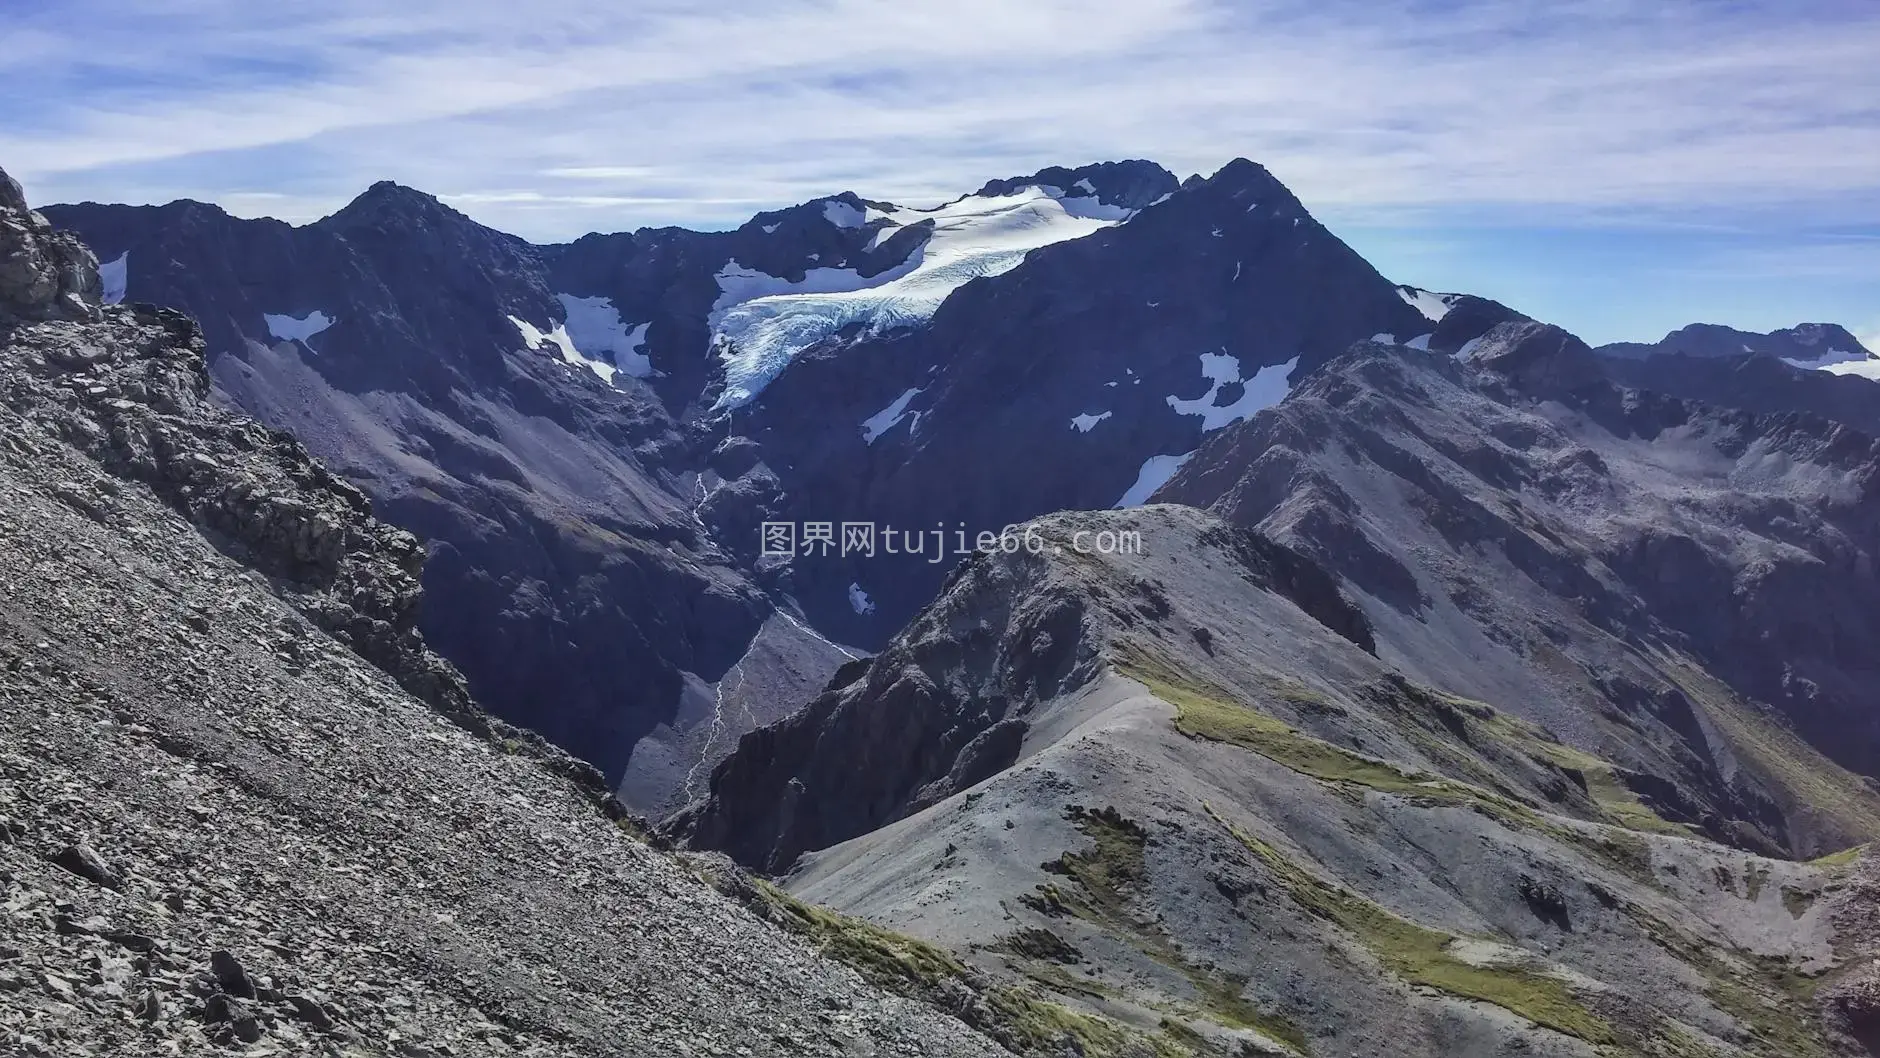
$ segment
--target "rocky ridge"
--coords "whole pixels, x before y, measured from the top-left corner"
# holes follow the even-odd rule
[[[1623,764],[1562,740],[1519,709],[1452,694],[1400,669],[1365,608],[1310,558],[1191,507],[1153,505],[1131,512],[1053,515],[1030,526],[1052,545],[1039,555],[994,555],[966,563],[937,602],[872,663],[849,670],[798,718],[751,734],[713,774],[713,798],[671,823],[677,834],[780,876],[788,895],[924,939],[978,973],[1061,1004],[1088,1020],[1075,1033],[1085,1054],[1491,1056],[1755,1055],[1764,1058],[1865,1054],[1851,1029],[1870,989],[1871,863],[1849,854],[1806,864],[1732,847],[1658,812],[1654,789]],[[1145,555],[1079,554],[1077,532],[1141,532]],[[1815,754],[1822,789],[1833,789],[1835,768]]]

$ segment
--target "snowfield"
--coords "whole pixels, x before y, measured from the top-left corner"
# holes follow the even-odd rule
[[[512,315],[507,318],[517,329],[528,349],[533,351],[540,350],[545,343],[555,346],[562,360],[571,365],[587,368],[603,381],[611,385],[618,370],[613,364],[589,358],[582,354],[569,334],[564,324],[556,324],[551,330],[544,332],[521,318]]]
[[[1186,401],[1170,394],[1165,400],[1179,414],[1201,416],[1203,432],[1211,432],[1244,420],[1260,410],[1278,403],[1290,392],[1289,376],[1298,365],[1298,357],[1277,365],[1260,368],[1251,378],[1243,379],[1239,359],[1216,353],[1202,353],[1200,357],[1203,376],[1211,382],[1210,388],[1200,397]],[[1216,396],[1223,386],[1237,383],[1244,385],[1242,395],[1229,405],[1215,406]]]
[[[1439,322],[1444,318],[1460,295],[1452,294],[1442,294],[1407,286],[1398,286],[1397,290],[1399,295],[1407,304],[1416,309],[1432,322]]]
[[[727,411],[751,402],[804,349],[858,323],[874,334],[926,323],[949,294],[974,278],[998,275],[1017,267],[1031,250],[1088,235],[1130,219],[1134,211],[1104,205],[1092,198],[1064,198],[1059,188],[1031,187],[1006,196],[970,196],[933,209],[899,209],[881,215],[868,210],[867,223],[878,223],[874,245],[905,226],[931,222],[932,234],[902,265],[866,279],[850,269],[812,268],[799,284],[730,263],[717,277],[721,293],[712,312],[713,343],[726,368],[726,388],[713,410]],[[825,202],[825,214],[834,223],[855,220],[854,207]]]
[[[1155,491],[1168,481],[1194,453],[1192,451],[1178,455],[1160,455],[1152,456],[1142,464],[1137,480],[1114,506],[1118,509],[1143,505]]]
[[[1166,398],[1168,405],[1179,414],[1201,416],[1203,433],[1209,433],[1241,421],[1284,400],[1291,392],[1290,376],[1299,363],[1297,355],[1284,363],[1259,368],[1251,378],[1244,378],[1238,357],[1209,352],[1200,354],[1202,374],[1212,384],[1200,398],[1184,399],[1171,395]],[[1190,452],[1177,455],[1153,455],[1142,464],[1135,482],[1115,504],[1115,509],[1143,505],[1154,492],[1169,480],[1194,453]],[[1230,404],[1216,407],[1215,402],[1221,387],[1237,383],[1243,386],[1242,395]]]
[[[557,297],[564,309],[566,333],[583,360],[607,359],[612,361],[619,371],[636,378],[647,378],[656,374],[644,350],[646,331],[649,324],[627,325],[610,299],[603,297],[578,297],[560,293]]]
[[[861,433],[866,444],[872,445],[876,440],[895,426],[907,416],[907,408],[912,399],[924,391],[923,387],[908,389],[889,405],[861,423]],[[914,422],[910,424],[910,435],[917,428],[920,413],[915,412]]]
[[[295,341],[313,351],[309,339],[331,327],[337,319],[317,310],[300,317],[288,315],[264,314],[264,321],[271,336],[280,341]]]
[[[1880,359],[1869,358],[1855,361],[1844,361],[1819,368],[1833,374],[1860,377],[1880,382]]]
[[[1784,358],[1784,362],[1796,368],[1812,370],[1823,370],[1839,374],[1868,374],[1873,368],[1862,370],[1859,365],[1871,364],[1880,369],[1880,361],[1863,352],[1851,352],[1830,348],[1820,356],[1812,359]]]
[[[126,296],[128,281],[128,259],[129,251],[127,250],[111,261],[100,264],[98,269],[102,287],[102,299],[105,304],[121,304]]]

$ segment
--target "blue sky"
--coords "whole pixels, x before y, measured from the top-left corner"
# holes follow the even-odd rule
[[[730,226],[758,210],[843,190],[913,204],[942,200],[996,177],[1111,157],[1152,157],[1185,176],[1245,155],[1267,165],[1331,226],[1395,280],[1494,296],[1597,341],[1651,337],[1696,319],[1762,329],[1818,318],[1880,339],[1880,25],[1873,0],[1554,0],[1543,5],[1479,0],[727,0],[710,5],[666,0],[320,0],[11,0],[0,40],[0,161],[38,200],[215,201],[237,213],[306,221],[332,211],[373,180],[389,177],[434,193],[483,222],[541,241],[660,223]]]

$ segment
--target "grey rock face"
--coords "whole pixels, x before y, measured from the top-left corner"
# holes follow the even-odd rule
[[[93,320],[98,319],[101,289],[93,255],[75,236],[53,231],[47,219],[29,208],[19,184],[0,169],[0,323],[8,317],[28,319],[66,319]]]

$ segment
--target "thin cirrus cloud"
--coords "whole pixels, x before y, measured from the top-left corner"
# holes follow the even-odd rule
[[[1209,172],[1238,154],[1264,162],[1339,231],[1380,230],[1381,265],[1427,268],[1430,282],[1478,280],[1467,262],[1429,247],[1474,248],[1482,232],[1649,227],[1662,243],[1693,239],[1685,271],[1738,267],[1742,254],[1695,232],[1748,231],[1761,254],[1771,233],[1798,233],[1782,250],[1804,255],[1829,228],[1856,236],[1880,231],[1880,114],[1880,8],[1861,0],[1699,4],[1606,0],[1511,6],[1494,0],[1032,0],[734,0],[707,8],[671,0],[545,0],[523,16],[495,0],[246,4],[230,0],[26,0],[0,46],[0,83],[16,115],[0,133],[0,161],[44,199],[214,199],[235,210],[311,220],[386,176],[434,192],[483,221],[541,240],[652,223],[736,224],[757,210],[847,189],[891,201],[934,201],[1010,173],[1107,157],[1151,157],[1181,172]],[[1826,261],[1863,261],[1852,237],[1823,248]]]

